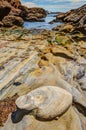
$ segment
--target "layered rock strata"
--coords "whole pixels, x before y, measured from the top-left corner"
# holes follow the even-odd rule
[[[84,5],[79,8],[71,10],[65,13],[60,13],[56,16],[56,20],[53,20],[57,22],[60,21],[64,23],[64,22],[67,24],[64,25],[53,29],[56,30],[61,30],[62,27],[63,31],[70,31],[68,32],[76,31],[80,31],[84,33],[85,35],[86,33],[86,4]],[[63,29],[63,26],[64,26],[65,29]],[[68,28],[67,26],[68,23]]]
[[[10,129],[14,128],[14,130],[20,129],[23,130],[34,129],[41,130],[43,129],[48,130],[46,129],[55,130],[64,130],[62,129],[69,130],[86,130],[86,47],[85,36],[81,33],[66,35],[65,34],[60,32],[60,33],[43,30],[30,30],[30,31],[20,28],[12,28],[8,29],[1,29],[0,32],[0,96],[1,102],[4,102],[7,97],[9,97],[9,101],[17,92],[18,96],[19,97],[25,95],[26,95],[33,90],[42,86],[56,86],[65,90],[72,96],[72,103],[68,110],[63,113],[59,117],[55,118],[50,121],[41,121],[35,118],[36,117],[30,114],[25,116],[24,116],[20,123],[16,123],[18,124],[13,124],[9,114],[9,113],[13,111],[9,110],[9,105],[7,105],[6,109],[8,112],[6,113],[1,108],[0,112],[3,112],[3,114],[9,115],[9,117],[3,129],[6,130],[12,130]],[[3,124],[7,120],[7,115],[5,119],[6,120],[1,120]],[[57,112],[58,108],[57,106],[54,111],[56,110]]]

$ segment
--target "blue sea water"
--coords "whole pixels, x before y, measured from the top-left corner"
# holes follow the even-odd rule
[[[46,17],[44,22],[26,22],[24,23],[24,27],[28,29],[34,29],[32,28],[37,29],[45,29],[50,30],[54,27],[62,23],[58,22],[53,24],[50,24],[48,23],[54,19],[56,18],[53,16],[57,14],[48,14],[47,17]]]
[[[65,12],[71,9],[77,8],[85,4],[86,4],[86,0],[21,0],[22,3],[28,6],[28,5],[32,7],[33,6],[38,6],[43,8],[50,12]],[[59,22],[54,24],[49,24],[49,22],[53,20],[54,18],[55,20],[55,14],[50,14],[45,18],[45,22],[26,22],[24,23],[24,27],[28,29],[34,28],[38,29],[42,28],[50,30],[51,29],[57,25],[61,24]]]

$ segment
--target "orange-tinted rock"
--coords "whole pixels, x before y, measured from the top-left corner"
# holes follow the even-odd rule
[[[11,98],[7,98],[2,101],[0,101],[0,126],[4,126],[3,125],[6,121],[8,117],[9,113],[10,113],[16,110],[16,106],[15,101],[17,99],[18,95],[16,95]]]

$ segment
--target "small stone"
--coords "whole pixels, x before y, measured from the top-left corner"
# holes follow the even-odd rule
[[[14,85],[17,86],[21,85],[21,82],[14,82],[13,86]]]

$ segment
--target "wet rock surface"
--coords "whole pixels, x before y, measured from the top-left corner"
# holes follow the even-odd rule
[[[72,95],[73,100],[70,108],[63,114],[58,118],[54,119],[55,120],[44,122],[46,121],[40,121],[36,119],[33,115],[28,115],[23,117],[22,121],[17,124],[13,124],[11,120],[10,115],[3,129],[4,130],[11,130],[13,127],[14,129],[15,130],[19,129],[24,130],[32,129],[43,130],[41,129],[49,130],[47,129],[54,130],[64,130],[62,129],[69,130],[86,130],[86,114],[85,116],[86,110],[86,48],[85,35],[79,32],[78,32],[74,34],[69,34],[61,32],[56,32],[45,30],[26,30],[22,28],[15,27],[7,29],[5,28],[0,28],[0,99],[1,99],[0,103],[4,102],[8,96],[10,101],[11,100],[13,96],[17,93],[19,97],[27,94],[33,90],[42,86],[57,86],[65,90]],[[2,119],[1,124],[3,124],[5,120],[6,121],[8,114],[12,111],[8,111],[6,117],[4,121]],[[3,111],[3,115],[5,115],[5,110],[4,112],[2,108],[1,111]],[[7,102],[7,103],[10,108],[9,102]],[[58,107],[54,108],[58,110]]]

